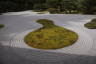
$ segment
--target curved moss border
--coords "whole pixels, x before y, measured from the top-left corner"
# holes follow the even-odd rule
[[[87,28],[90,29],[96,29],[96,18],[94,19],[92,19],[91,22],[89,22],[83,25]]]
[[[78,37],[78,35],[74,32],[65,28],[54,25],[53,21],[45,19],[41,19],[36,21],[44,26],[41,28],[39,28],[39,29],[29,33],[29,34],[25,36],[24,40],[26,44],[32,47],[40,49],[57,49],[72,45],[73,44],[77,41]]]
[[[0,24],[0,29],[4,27],[4,25],[2,24]]]

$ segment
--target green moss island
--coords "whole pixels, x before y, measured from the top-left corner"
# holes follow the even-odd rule
[[[36,30],[31,32],[24,37],[24,40],[26,44],[34,48],[41,49],[51,50],[52,49],[58,49],[63,48],[67,46],[69,46],[75,43],[78,39],[78,34],[68,29],[55,25],[52,20],[44,19],[41,19],[37,20],[37,23],[39,23],[43,25],[44,26]]]

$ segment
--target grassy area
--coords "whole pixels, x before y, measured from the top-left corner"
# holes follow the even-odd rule
[[[91,22],[86,23],[84,26],[89,29],[96,29],[96,18],[94,19],[92,19]]]
[[[0,24],[0,29],[4,27],[4,25],[2,24]]]
[[[25,36],[24,40],[26,43],[27,44],[32,47],[42,49],[57,49],[65,47],[71,45],[77,41],[78,37],[78,35],[74,32],[65,28],[58,26],[54,25],[53,21],[45,19],[41,19],[37,21],[39,23],[43,25],[43,27],[38,29],[38,30],[31,32],[27,35]]]

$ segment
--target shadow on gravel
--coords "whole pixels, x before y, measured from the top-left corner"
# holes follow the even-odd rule
[[[29,49],[17,48],[12,47],[2,46],[0,44],[0,64],[96,64],[96,56],[88,56],[80,55],[66,54],[57,53],[43,52]]]

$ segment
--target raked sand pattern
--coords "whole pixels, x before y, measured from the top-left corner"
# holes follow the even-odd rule
[[[96,17],[95,15],[78,15],[72,14],[74,15],[69,14],[65,15],[67,14],[57,14],[59,15],[53,14],[55,15],[50,14],[46,15],[48,14],[43,14],[39,15],[33,14],[33,15],[25,12],[23,12],[27,14],[16,14],[18,13],[12,15],[12,13],[10,16],[10,13],[6,15],[5,13],[5,15],[1,15],[0,18],[0,22],[1,24],[5,24],[6,26],[2,29],[0,31],[0,44],[3,46],[7,46],[11,49],[13,50],[9,52],[14,52],[17,56],[14,57],[18,57],[21,59],[23,58],[24,59],[28,59],[28,60],[24,60],[24,61],[20,63],[19,61],[20,64],[24,64],[23,62],[25,61],[29,61],[30,59],[30,63],[31,61],[34,62],[32,61],[41,62],[51,62],[52,64],[59,64],[56,61],[60,61],[61,62],[61,64],[62,64],[63,61],[60,60],[65,60],[66,63],[67,59],[68,59],[72,58],[71,59],[70,62],[72,59],[73,58],[77,58],[78,59],[77,55],[76,57],[75,56],[71,56],[71,54],[82,55],[96,56],[96,29],[92,30],[86,28],[85,29],[83,25],[88,22],[93,18]],[[53,20],[55,24],[69,29],[75,31],[77,34],[78,32],[79,38],[76,43],[71,46],[66,47],[64,48],[53,50],[45,50],[33,48],[24,43],[24,36],[30,32],[35,30],[43,26],[35,22],[36,20],[40,19],[48,19]],[[54,54],[56,53],[62,53],[60,54]],[[52,63],[53,62],[56,62],[56,63]],[[17,62],[16,58],[14,61],[16,60]],[[65,55],[68,54],[70,55]],[[24,63],[27,64],[29,63]],[[14,54],[12,55],[14,56]],[[38,62],[37,64],[39,64]],[[76,62],[75,64],[77,64]]]
[[[68,26],[69,29],[73,30],[78,33],[79,37],[76,43],[70,46],[64,48],[53,50],[44,50],[33,48],[27,45],[24,41],[24,36],[28,34],[30,32],[34,30],[29,30],[21,33],[19,34],[15,34],[15,35],[11,41],[10,40],[10,45],[8,46],[22,48],[26,48],[36,50],[38,50],[50,52],[55,52],[64,53],[77,54],[81,54],[85,55],[83,54],[87,55],[88,52],[92,46],[93,42],[92,37],[91,39],[89,35],[78,28],[73,27],[69,28]],[[67,28],[68,27],[66,27],[66,28]],[[81,53],[81,51],[82,51],[82,52]]]

